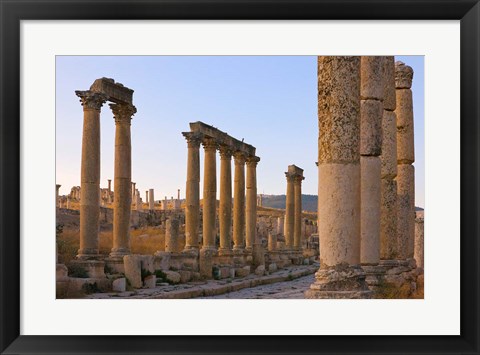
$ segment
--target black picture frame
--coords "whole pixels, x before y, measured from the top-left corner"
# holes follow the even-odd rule
[[[477,0],[261,0],[153,0],[133,1],[25,0],[0,0],[1,31],[0,50],[1,61],[0,172],[0,286],[1,290],[0,311],[0,349],[3,354],[223,354],[400,354],[479,354],[479,284],[479,217],[478,213],[479,189],[479,124],[480,6]],[[77,20],[81,19],[99,20],[188,19],[346,19],[385,20],[408,19],[437,20],[455,19],[461,21],[461,299],[461,336],[215,336],[24,336],[20,335],[20,147],[20,20]]]

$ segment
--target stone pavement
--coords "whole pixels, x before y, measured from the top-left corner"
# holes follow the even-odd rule
[[[198,298],[213,299],[304,299],[304,292],[309,289],[310,285],[316,280],[314,274],[309,274],[311,275],[304,276],[294,280],[259,286],[245,289],[220,295],[207,297],[200,297]]]
[[[308,288],[314,278],[314,273],[319,269],[319,263],[306,266],[295,266],[285,269],[263,276],[259,276],[251,274],[243,278],[235,279],[211,280],[174,285],[163,284],[154,288],[122,292],[96,293],[89,295],[85,298],[94,299],[179,299],[196,298],[217,296],[227,294],[218,298],[299,298],[300,298],[300,292],[303,296],[303,291]],[[245,297],[240,292],[240,297],[232,297],[239,291],[245,289],[250,289],[257,290],[250,293],[245,290]],[[257,291],[261,297],[253,297]],[[264,289],[258,286],[271,285]],[[272,297],[268,297],[268,292],[271,292]],[[294,285],[292,286],[289,290],[289,285]]]

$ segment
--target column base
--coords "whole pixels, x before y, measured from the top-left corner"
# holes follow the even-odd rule
[[[386,272],[386,270],[381,266],[377,264],[378,265],[362,265],[362,267],[364,271],[366,276],[365,280],[367,284],[371,289],[380,285]]]
[[[305,297],[310,299],[315,298],[324,299],[328,298],[337,299],[346,299],[369,298],[373,298],[373,292],[369,289],[365,280],[366,275],[363,269],[358,265],[339,264],[333,267],[323,268],[322,266],[319,271],[315,274],[316,280],[305,293]]]
[[[130,249],[128,248],[113,248],[110,253],[109,256],[110,259],[121,260],[122,260],[123,263],[123,257],[126,255],[130,255],[131,253]]]
[[[218,250],[218,255],[221,256],[229,256],[233,255],[233,251],[230,249],[225,248],[221,248],[219,249]]]
[[[74,265],[85,270],[87,273],[89,278],[105,278],[106,276],[104,271],[105,263],[104,261],[96,260],[86,260],[82,259],[84,260],[75,260],[71,261],[70,265]]]
[[[99,250],[98,249],[90,248],[86,248],[82,249],[79,249],[77,254],[76,257],[78,260],[96,260],[100,258]]]

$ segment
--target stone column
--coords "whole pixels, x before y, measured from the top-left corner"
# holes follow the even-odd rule
[[[59,205],[59,190],[61,186],[60,184],[56,184],[56,206],[58,209]]]
[[[132,201],[135,201],[136,188],[136,184],[137,183],[133,182],[131,184],[132,189],[131,194],[132,192]]]
[[[143,209],[142,201],[141,199],[139,190],[137,188],[136,192],[135,199],[136,210],[138,211],[142,211]]]
[[[397,182],[395,179],[397,175],[397,121],[395,111],[396,106],[395,81],[395,65],[393,56],[387,56],[384,61],[384,90],[382,130],[383,137],[382,142],[381,165],[381,221],[380,244],[380,258],[382,264],[392,264],[393,260],[397,259],[398,254],[397,247]]]
[[[108,192],[111,193],[111,181],[113,180],[109,179],[107,180],[108,184]]]
[[[397,131],[397,203],[398,213],[397,226],[398,256],[400,260],[404,260],[413,259],[414,255],[415,224],[414,167],[412,164],[414,161],[414,131],[413,110],[412,93],[411,88],[413,76],[413,69],[401,62],[395,62],[395,69],[396,101]]]
[[[233,153],[229,147],[225,146],[221,146],[219,150],[220,152],[220,195],[219,216],[220,238],[220,243],[219,254],[224,255],[228,255],[231,251],[231,238],[232,216],[232,188],[231,165],[231,157]]]
[[[305,177],[298,175],[294,179],[294,237],[294,241],[293,246],[295,250],[302,250],[302,199],[301,184]]]
[[[201,136],[189,132],[183,133],[183,134],[187,141],[188,146],[187,171],[186,192],[185,215],[185,231],[186,239],[185,250],[198,249],[199,210],[199,189],[200,173],[199,150],[201,140]]]
[[[179,219],[166,219],[165,242],[165,249],[164,247],[165,252],[171,252],[176,253],[180,252],[179,239]]]
[[[133,105],[125,104],[110,104],[115,120],[115,147],[114,170],[114,186],[115,192],[114,196],[113,235],[113,247],[110,254],[111,258],[123,258],[124,255],[130,254],[130,237],[129,232],[130,226],[131,204],[131,132],[131,122],[132,116],[136,113],[136,109]]]
[[[148,205],[149,203],[149,195],[148,197],[149,193],[149,190],[146,190],[145,193],[146,200],[145,201]]]
[[[154,196],[154,189],[149,189],[147,197],[147,203],[149,203],[149,208],[150,210],[154,210],[154,201],[155,203]]]
[[[316,275],[316,280],[305,294],[306,298],[366,298],[372,296],[365,281],[365,274],[360,266],[360,105],[360,57],[329,56],[318,58],[318,110],[319,132],[318,149],[319,166],[318,219],[320,246],[320,268]]]
[[[285,218],[283,217],[278,217],[277,220],[277,234],[282,235],[284,235],[284,228]]]
[[[276,251],[277,247],[277,235],[272,233],[269,233],[268,236],[268,251],[273,252],[271,251]]]
[[[240,253],[244,251],[245,245],[244,237],[245,225],[245,157],[243,153],[237,152],[234,155],[235,168],[234,183],[234,199],[233,222],[233,230],[234,252]]]
[[[384,88],[383,80],[384,74],[384,57],[378,56],[361,56],[361,87],[360,94],[361,98],[360,109],[360,154],[361,176],[361,237],[360,260],[362,265],[378,265],[380,258],[380,225],[381,203],[381,162],[380,157],[382,145],[383,94]]]
[[[215,242],[216,231],[215,227],[216,215],[216,154],[217,144],[213,138],[205,138],[202,143],[204,147],[204,176],[203,199],[203,245],[202,249],[216,249]]]
[[[94,257],[98,256],[98,242],[100,202],[100,192],[99,188],[100,180],[100,113],[102,105],[107,101],[106,95],[89,91],[76,91],[76,95],[79,97],[83,107],[84,115],[82,143],[81,184],[80,215],[80,249],[79,247],[77,258],[81,259]]]
[[[416,264],[417,268],[424,268],[424,211],[417,211],[415,221],[415,240],[414,257]]]
[[[286,174],[287,184],[286,201],[285,224],[285,239],[286,249],[290,250],[293,249],[294,243],[294,206],[295,208],[294,201],[294,182],[295,176],[287,171]]]
[[[256,167],[261,158],[255,156],[251,156],[246,158],[246,215],[246,228],[245,234],[246,248],[249,252],[252,250],[254,243],[257,243],[256,236],[257,208],[257,200],[256,202],[257,194]]]

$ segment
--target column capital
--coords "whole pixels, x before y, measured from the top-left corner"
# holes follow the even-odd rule
[[[295,181],[295,177],[296,175],[289,172],[285,172],[286,178],[288,183],[289,182],[293,182]]]
[[[85,109],[87,109],[100,110],[103,104],[107,101],[108,97],[108,96],[102,93],[99,93],[88,90],[84,91],[76,90],[75,93],[80,99],[80,101],[85,111]]]
[[[398,60],[395,64],[395,85],[396,89],[410,89],[412,85],[413,75],[414,74],[413,69],[409,66]]]
[[[214,138],[208,137],[204,137],[202,141],[202,144],[206,152],[207,151],[216,151],[218,144]]]
[[[298,184],[299,184],[303,183],[301,182],[306,178],[301,175],[295,175],[293,178],[294,182]]]
[[[246,162],[247,166],[252,166],[256,167],[258,163],[260,160],[260,158],[256,156],[250,156],[246,157]]]
[[[218,147],[221,159],[226,159],[230,160],[234,152],[232,148],[230,146],[226,145],[219,145],[219,147]]]
[[[185,138],[187,141],[188,147],[191,148],[199,148],[201,143],[203,139],[203,135],[197,132],[182,132],[182,134]]]
[[[237,151],[233,153],[234,159],[236,165],[244,165],[246,160],[245,154],[243,152]]]
[[[116,124],[121,123],[130,123],[131,120],[133,115],[137,112],[136,107],[130,104],[122,103],[112,103],[108,105],[111,109],[114,115],[114,119]]]

